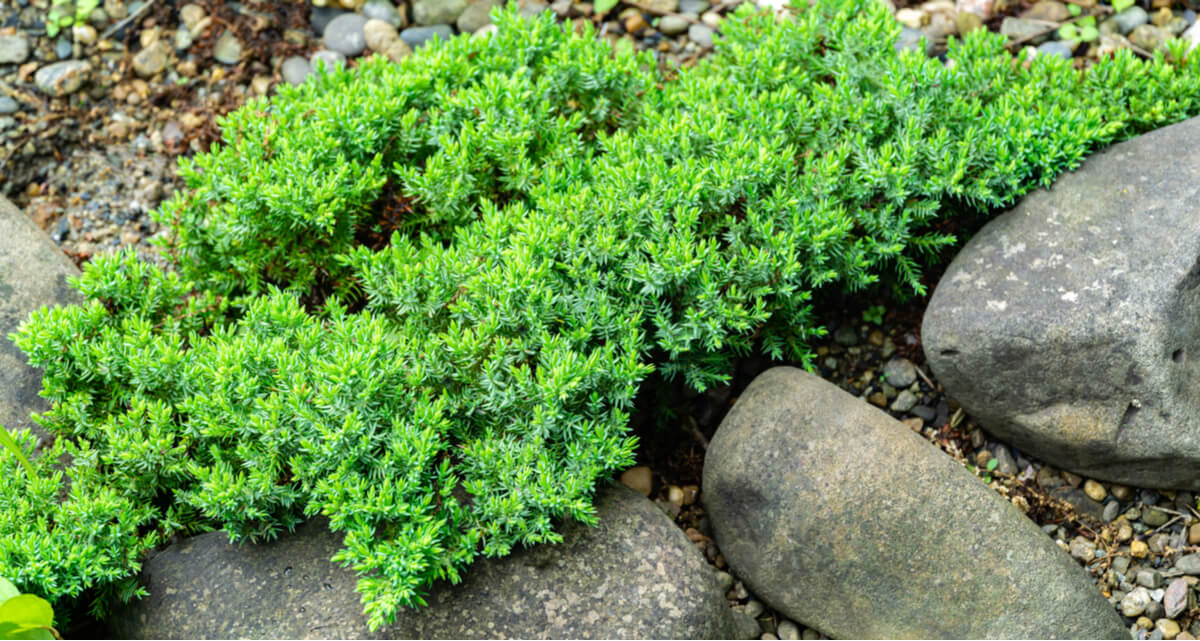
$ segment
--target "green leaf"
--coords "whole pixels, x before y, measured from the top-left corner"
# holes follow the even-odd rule
[[[1080,32],[1080,39],[1086,42],[1089,42],[1097,39],[1100,35],[1098,29],[1094,26],[1086,26]]]
[[[1079,40],[1080,38],[1079,33],[1078,33],[1074,24],[1066,24],[1061,26],[1058,32],[1060,39],[1065,40]]]
[[[0,607],[0,621],[11,623],[26,627],[49,627],[53,625],[53,611],[49,603],[40,597],[30,594],[20,594],[5,601]]]
[[[51,630],[45,627],[39,627],[25,626],[9,623],[0,623],[0,638],[4,639],[21,640],[33,639],[36,640],[51,640],[57,638]]]
[[[12,582],[0,576],[0,604],[2,604],[8,600],[19,595],[20,592]]]
[[[593,6],[595,13],[600,14],[606,13],[612,9],[618,4],[619,0],[596,0]]]
[[[986,466],[987,471],[991,472],[995,470],[998,465],[998,460],[993,458],[989,460]]]
[[[1080,15],[1082,11],[1081,7],[1075,4],[1068,3],[1067,8],[1069,12],[1072,16],[1076,17]]]
[[[1112,7],[1114,12],[1119,13],[1129,8],[1134,4],[1134,0],[1112,0]]]
[[[0,424],[0,445],[9,450],[18,460],[26,470],[29,480],[34,479],[36,475],[35,471],[30,462],[24,455],[21,449],[4,426]]]

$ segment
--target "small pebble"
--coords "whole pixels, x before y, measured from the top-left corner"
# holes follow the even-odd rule
[[[1159,618],[1155,623],[1155,629],[1162,633],[1162,638],[1168,640],[1172,640],[1177,638],[1181,631],[1179,624],[1168,618]]]
[[[1113,500],[1106,503],[1103,512],[1103,520],[1106,522],[1111,522],[1118,517],[1120,510],[1119,502]]]
[[[300,56],[293,56],[284,60],[280,68],[281,75],[285,82],[294,85],[301,85],[312,71],[312,67],[308,60]]]
[[[1143,558],[1147,557],[1149,553],[1149,549],[1147,544],[1140,540],[1133,540],[1130,545],[1130,553],[1133,558]]]
[[[310,63],[313,71],[323,68],[327,72],[331,72],[335,69],[339,69],[345,67],[345,57],[339,52],[324,49],[313,53],[310,59]]]
[[[400,32],[400,36],[404,42],[414,49],[422,46],[431,41],[436,36],[438,40],[445,42],[451,39],[454,35],[450,25],[436,25],[434,26],[423,26],[407,28]]]
[[[225,31],[213,46],[212,55],[214,60],[223,64],[230,65],[237,64],[241,57],[243,49],[243,45],[238,39],[235,34],[230,31]]]
[[[782,620],[777,627],[777,632],[779,639],[786,641],[798,641],[800,638],[800,628],[793,622],[789,620]]]
[[[703,24],[691,24],[688,29],[688,38],[701,47],[712,47],[714,34],[712,28]],[[854,344],[857,344],[857,334],[855,332]],[[839,340],[839,344],[846,345]]]
[[[626,470],[621,474],[620,479],[621,483],[639,492],[644,496],[649,496],[652,490],[652,473],[649,467],[645,466],[638,466]]]
[[[1126,595],[1121,602],[1120,608],[1123,615],[1129,617],[1136,617],[1142,614],[1152,601],[1148,591],[1142,587],[1138,587]]]

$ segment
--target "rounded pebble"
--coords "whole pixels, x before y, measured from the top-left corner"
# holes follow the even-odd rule
[[[51,96],[59,97],[68,95],[78,91],[91,72],[91,66],[86,61],[70,60],[47,65],[37,71],[34,78],[36,87],[44,93]]]
[[[285,82],[294,85],[301,85],[312,71],[312,67],[308,60],[300,56],[293,56],[284,60],[280,68],[281,75]]]
[[[367,19],[360,14],[347,14],[340,15],[332,20],[324,30],[323,43],[326,48],[348,57],[358,56],[366,49],[366,43],[364,29]]]

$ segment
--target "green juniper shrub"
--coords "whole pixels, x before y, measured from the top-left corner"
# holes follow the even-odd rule
[[[236,541],[270,539],[321,513],[345,539],[334,560],[356,570],[369,626],[385,625],[440,578],[456,581],[473,559],[558,539],[557,520],[595,521],[594,486],[634,459],[628,416],[641,382],[653,371],[699,390],[726,380],[732,359],[753,352],[808,362],[807,342],[825,331],[816,324],[811,295],[890,283],[898,292],[921,293],[920,268],[956,240],[940,228],[950,211],[985,214],[1076,166],[1096,147],[1200,112],[1200,60],[1179,47],[1142,62],[1124,50],[1082,72],[1055,56],[1011,56],[999,36],[978,32],[950,44],[947,63],[893,47],[900,27],[877,0],[820,0],[782,20],[744,8],[724,23],[714,56],[690,70],[659,69],[649,55],[615,52],[588,32],[578,37],[546,16],[527,23],[512,9],[496,14],[497,33],[425,47],[397,66],[377,57],[247,105],[222,120],[225,144],[180,165],[186,186],[155,214],[173,233],[165,247],[173,272],[142,263],[128,253],[96,258],[75,282],[88,304],[36,311],[14,337],[43,375],[52,409],[37,419],[60,437],[35,463],[37,476],[0,487],[0,574],[57,604],[90,598],[97,613],[143,593],[135,579],[143,553],[172,536],[222,528]],[[0,451],[0,461],[15,470],[17,457]]]

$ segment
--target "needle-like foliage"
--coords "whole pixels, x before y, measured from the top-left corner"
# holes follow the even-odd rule
[[[512,10],[498,14],[496,34],[425,47],[398,66],[377,57],[251,103],[222,120],[225,144],[180,165],[186,186],[155,215],[174,232],[166,247],[174,272],[140,263],[130,254],[97,257],[74,284],[89,300],[84,306],[39,310],[14,337],[44,375],[44,392],[54,407],[38,420],[61,438],[37,459],[38,477],[30,480],[14,456],[0,451],[11,481],[0,490],[0,574],[58,603],[96,589],[97,607],[141,593],[134,580],[143,552],[175,535],[222,527],[235,540],[271,539],[320,513],[346,538],[335,559],[357,571],[369,625],[383,626],[438,579],[456,580],[473,559],[559,539],[558,520],[594,521],[594,486],[634,459],[627,418],[640,383],[654,369],[700,389],[727,380],[732,358],[753,351],[806,362],[808,341],[819,333],[811,296],[825,287],[855,291],[879,282],[921,293],[920,266],[956,240],[941,229],[949,216],[989,212],[1070,169],[1102,145],[1200,112],[1200,58],[1177,48],[1144,62],[1123,51],[1081,72],[1057,57],[1011,56],[998,36],[978,32],[951,44],[946,62],[893,48],[900,28],[877,0],[820,0],[781,19],[744,8],[722,25],[723,36],[711,59],[688,71],[659,68],[648,54],[619,53],[546,17],[526,23]]]

